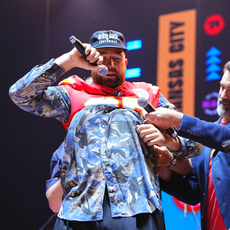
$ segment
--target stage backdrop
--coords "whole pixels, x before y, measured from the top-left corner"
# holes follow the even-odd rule
[[[151,0],[115,0],[32,0],[1,1],[0,15],[1,19],[1,72],[2,76],[1,93],[1,113],[2,129],[1,142],[3,146],[1,153],[1,214],[1,229],[11,230],[16,229],[30,230],[43,229],[52,229],[55,217],[49,208],[45,195],[45,182],[49,177],[49,164],[52,154],[58,147],[65,137],[65,131],[59,121],[36,117],[21,110],[12,103],[8,96],[9,87],[19,78],[28,72],[35,64],[42,64],[72,49],[69,37],[73,34],[83,42],[87,42],[95,30],[111,29],[123,32],[126,38],[129,51],[127,55],[128,60],[127,81],[143,81],[159,85],[162,89],[162,93],[183,112],[212,122],[217,119],[216,111],[219,83],[224,63],[230,59],[228,54],[230,49],[229,41],[230,33],[229,0]],[[163,192],[162,197],[167,230],[173,229],[199,229],[200,221],[199,205],[192,207],[181,203]],[[80,70],[76,68],[65,74],[62,79],[72,74],[76,74],[84,78],[90,75],[90,71]]]

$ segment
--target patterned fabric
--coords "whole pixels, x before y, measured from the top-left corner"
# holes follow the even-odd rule
[[[103,105],[86,107],[75,115],[69,127],[65,143],[66,145],[63,161],[62,175],[62,179],[64,191],[64,198],[61,209],[58,216],[65,219],[90,221],[103,219],[103,213],[102,204],[106,185],[110,199],[111,211],[113,217],[120,217],[131,216],[141,213],[150,213],[154,211],[156,207],[161,211],[161,203],[159,193],[159,187],[158,178],[153,172],[153,166],[148,159],[148,154],[146,150],[141,147],[139,138],[135,127],[143,121],[143,117],[133,110],[121,109],[114,107],[107,107]]]
[[[55,225],[53,229],[56,230],[112,230],[165,230],[165,226],[164,222],[163,213],[157,209],[152,213],[145,213],[137,215],[131,217],[117,218],[112,218],[110,204],[107,190],[106,189],[103,204],[103,220],[99,221],[69,221],[57,218]]]
[[[154,166],[150,160],[144,144],[142,144],[136,132],[136,125],[143,123],[143,117],[138,111],[130,108],[130,104],[126,103],[128,108],[123,108],[110,103],[106,104],[88,103],[86,107],[81,110],[74,115],[70,124],[65,141],[63,163],[61,175],[62,183],[64,191],[64,199],[58,217],[69,220],[92,221],[103,219],[103,210],[102,203],[106,186],[108,190],[108,195],[110,199],[111,212],[113,217],[123,217],[132,216],[141,213],[152,213],[156,208],[161,211],[161,204],[159,192],[159,183],[158,178],[154,172]],[[62,122],[68,122],[71,110],[71,104],[68,92],[64,86],[50,86],[62,76],[63,70],[59,67],[52,60],[43,66],[37,66],[13,85],[10,89],[10,97],[20,108],[24,110],[39,116],[55,118]],[[163,96],[160,96],[160,100],[158,106],[171,106]],[[132,96],[129,101],[133,101]],[[77,103],[80,98],[76,98]]]
[[[182,144],[182,148],[177,155],[179,157],[185,159],[187,159],[200,155],[202,151],[203,147],[203,145],[201,144],[188,139],[178,136]]]
[[[28,73],[22,78],[18,80],[15,84],[11,86],[9,91],[10,97],[15,104],[23,110],[31,113],[38,116],[44,117],[55,118],[62,122],[67,122],[69,118],[71,105],[69,100],[68,93],[64,86],[56,87],[47,87],[54,83],[63,75],[64,71],[54,63],[53,59],[46,64],[42,66],[36,66]]]
[[[52,158],[50,164],[50,180],[49,178],[46,182],[46,191],[54,184],[58,181],[61,175],[61,171],[63,155],[64,151],[64,142],[62,142],[62,143],[57,150],[53,153]]]

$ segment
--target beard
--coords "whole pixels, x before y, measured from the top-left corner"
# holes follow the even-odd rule
[[[99,76],[96,72],[92,72],[93,82],[97,84],[103,85],[111,88],[115,88],[123,84],[125,79],[125,77],[121,76],[116,73],[115,72],[115,76],[114,78],[110,78],[105,76]]]
[[[230,117],[230,109],[224,108],[222,105],[222,103],[230,105],[230,101],[226,99],[222,99],[218,98],[218,101],[217,112],[220,117]]]

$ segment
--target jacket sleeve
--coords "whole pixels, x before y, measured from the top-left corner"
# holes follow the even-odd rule
[[[162,188],[163,191],[173,196],[179,200],[190,205],[195,205],[199,203],[200,201],[200,190],[198,182],[196,177],[195,174],[192,173],[186,176],[182,176],[174,172],[173,171],[172,177],[170,181],[165,188]]]
[[[175,153],[178,157],[186,159],[200,155],[201,152],[203,147],[201,144],[195,141],[189,139],[182,136],[178,136],[178,137],[180,140],[182,145],[182,149],[176,153]],[[175,105],[171,104],[161,93],[159,99],[159,103],[158,107],[162,107],[170,109],[176,110],[176,109]]]
[[[64,72],[61,67],[60,67],[54,63],[54,60],[50,60],[49,62],[44,65],[37,65],[29,72],[10,87],[9,92],[10,97],[15,104],[22,109],[35,115],[43,117],[49,117],[56,118],[62,122],[67,122],[69,117],[70,106],[70,102],[67,91],[64,86],[52,86],[63,74]]]
[[[46,182],[46,191],[54,184],[60,179],[61,173],[61,169],[63,156],[64,150],[64,142],[62,142],[62,143],[57,150],[53,153],[50,164],[50,180],[49,178]]]
[[[230,153],[230,130],[227,126],[216,124],[217,123],[208,122],[201,120],[195,117],[187,116],[189,115],[184,115],[178,133],[179,135],[190,139],[201,143],[206,146],[225,152]]]

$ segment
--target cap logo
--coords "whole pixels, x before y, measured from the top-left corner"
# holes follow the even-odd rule
[[[95,48],[106,48],[110,47],[124,49],[126,52],[127,48],[126,50],[125,40],[123,34],[119,32],[110,30],[108,31],[98,31],[93,34],[90,40],[90,44]]]
[[[98,34],[98,38],[99,40],[104,39],[108,40],[109,39],[118,39],[118,35],[117,34],[109,33],[110,34],[106,33],[100,33],[102,34]]]

